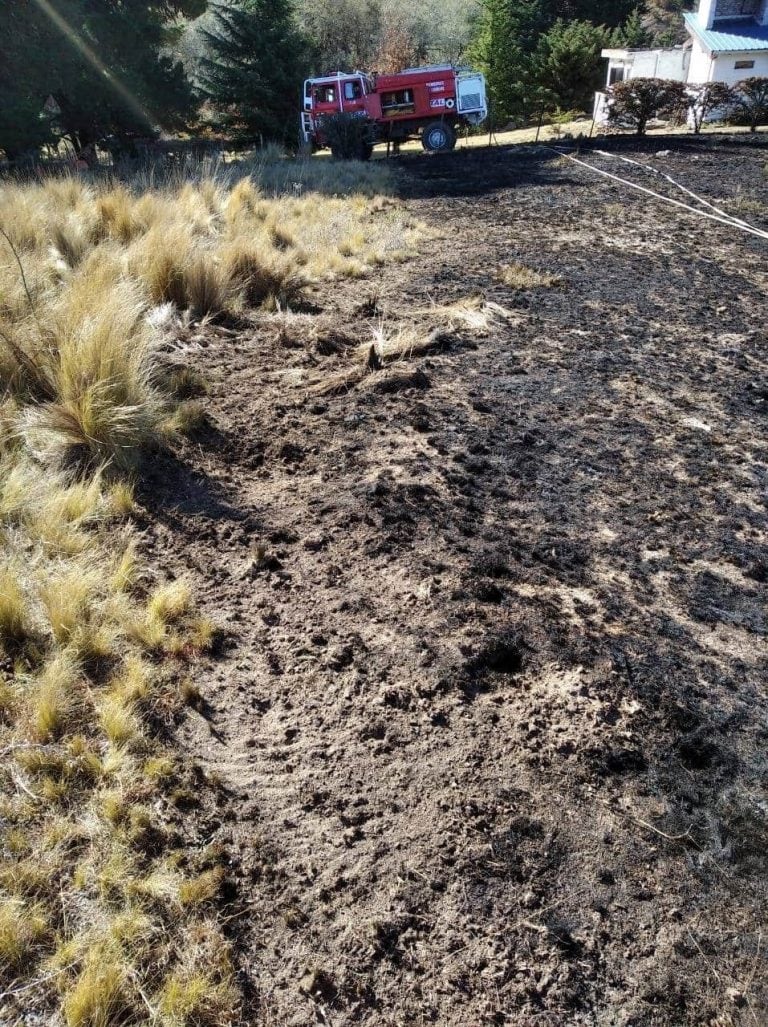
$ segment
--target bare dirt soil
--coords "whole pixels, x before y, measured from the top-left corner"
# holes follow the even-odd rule
[[[174,459],[158,459],[145,492],[144,547],[164,573],[191,575],[202,608],[226,630],[223,643],[198,680],[204,703],[183,729],[182,744],[219,799],[189,814],[201,845],[219,842],[229,853],[228,911],[251,1025],[403,1025],[761,1025],[768,1022],[766,875],[768,868],[768,714],[766,325],[767,243],[629,192],[544,151],[476,151],[401,161],[409,211],[431,228],[420,258],[360,281],[322,286],[302,314],[260,317],[249,327],[192,329],[172,354],[208,379],[210,425]],[[731,141],[685,146],[654,140],[637,156],[763,227],[768,226],[768,150]],[[437,351],[370,374],[335,395],[321,384],[349,366],[349,348],[425,309],[478,293],[511,312],[486,332],[452,328]],[[516,292],[496,279],[499,267],[515,262],[560,277],[555,287]],[[623,166],[619,172],[656,187],[648,174]]]

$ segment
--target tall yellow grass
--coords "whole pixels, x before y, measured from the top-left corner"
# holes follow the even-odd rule
[[[372,199],[374,175],[353,196],[331,196],[327,169],[318,192],[307,192],[307,167],[266,159],[239,170],[233,182],[205,179],[99,185],[73,179],[0,188],[0,753],[0,1023],[63,1022],[69,1027],[152,1024],[160,1027],[223,1026],[239,1021],[231,955],[215,910],[224,868],[192,851],[181,853],[167,824],[174,794],[191,794],[183,764],[158,739],[153,727],[178,717],[185,702],[199,698],[188,666],[213,639],[216,628],[196,615],[187,582],[155,583],[138,558],[129,521],[134,505],[130,476],[140,473],[141,456],[191,417],[177,399],[203,393],[193,373],[172,376],[160,366],[160,344],[168,331],[192,318],[247,316],[254,307],[285,308],[325,276],[361,273],[385,259],[397,259],[412,246],[416,228],[385,199]]]
[[[387,260],[398,260],[412,251],[418,228],[385,198],[365,195],[376,184],[389,185],[386,171],[355,170],[362,193],[330,196],[307,190],[310,185],[327,192],[331,174],[352,176],[353,172],[320,162],[277,161],[273,156],[245,163],[225,178],[180,179],[157,185],[94,184],[72,178],[31,185],[10,184],[0,187],[0,368],[0,388],[21,403],[17,431],[38,460],[57,467],[108,462],[130,468],[152,440],[159,441],[173,422],[154,377],[156,334],[151,309],[169,303],[180,317],[201,319],[241,315],[255,308],[287,308],[319,280],[339,275],[357,277]],[[337,180],[337,191],[351,186]]]
[[[212,634],[195,613],[184,581],[148,589],[137,572],[130,527],[119,520],[126,508],[126,488],[111,486],[103,472],[79,481],[59,473],[42,475],[32,456],[19,446],[4,455],[0,473],[0,730],[0,820],[0,1021],[14,1024],[33,1011],[39,1022],[53,1022],[57,1006],[66,1024],[193,1023],[204,1009],[212,1024],[232,1023],[237,1007],[227,946],[209,902],[195,906],[188,901],[189,891],[208,866],[190,864],[190,876],[179,873],[160,811],[168,802],[168,790],[183,783],[184,775],[153,735],[151,725],[159,717],[167,721],[183,709],[186,666]],[[190,958],[203,931],[212,960],[197,964]],[[178,1022],[171,1014],[186,1001],[189,1017]],[[158,625],[160,636],[147,639],[146,625]],[[179,995],[180,979],[189,982],[189,994]],[[148,882],[164,880],[161,894]]]

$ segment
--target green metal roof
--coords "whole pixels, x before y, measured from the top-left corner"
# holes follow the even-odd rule
[[[760,25],[756,22],[743,19],[725,20],[717,20],[711,30],[702,28],[694,11],[684,15],[687,27],[696,34],[708,51],[720,53],[751,51],[768,51],[768,26]]]

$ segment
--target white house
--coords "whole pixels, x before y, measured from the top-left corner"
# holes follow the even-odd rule
[[[689,38],[684,46],[654,50],[632,49],[605,49],[601,55],[608,59],[607,88],[621,81],[643,77],[662,78],[691,83],[719,81],[732,85],[748,76],[768,77],[768,0],[700,0],[698,10],[684,15]],[[603,124],[607,118],[606,93],[597,93],[595,104],[595,120]]]
[[[746,77],[768,77],[768,0],[701,0],[698,11],[685,14],[686,27],[690,36],[691,56],[688,81],[697,83],[719,81],[732,85]]]

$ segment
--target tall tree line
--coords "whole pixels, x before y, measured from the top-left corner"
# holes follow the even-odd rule
[[[475,21],[469,57],[487,73],[495,122],[529,118],[536,110],[558,108],[563,110],[588,109],[604,75],[599,53],[607,46],[632,46],[671,45],[684,37],[682,12],[693,7],[694,0],[620,0],[480,0],[481,10]]]
[[[357,68],[392,72],[408,64],[469,61],[480,66],[488,74],[497,120],[527,117],[542,105],[567,109],[585,107],[601,75],[600,49],[609,41],[635,45],[667,45],[679,40],[686,0],[422,0],[417,4],[410,0],[2,0],[0,9],[0,147],[10,158],[65,138],[79,154],[111,139],[123,147],[136,137],[155,133],[205,129],[242,137],[293,140],[302,79],[306,74]]]

